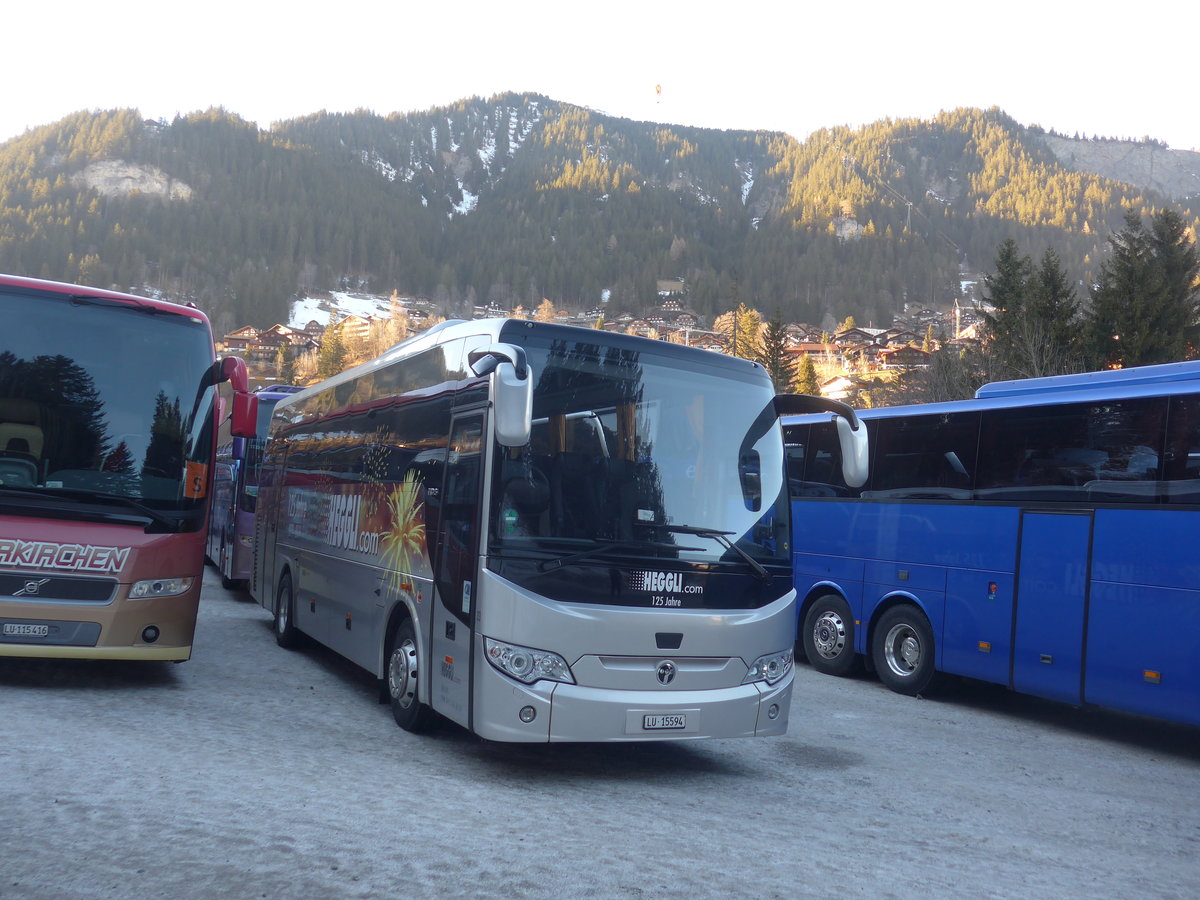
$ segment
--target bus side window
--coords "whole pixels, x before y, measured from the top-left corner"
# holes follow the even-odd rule
[[[1166,502],[1172,504],[1191,504],[1200,503],[1200,397],[1172,397],[1167,424],[1167,435],[1162,486]]]
[[[877,438],[869,496],[902,499],[970,499],[979,419],[978,412],[938,414],[881,420],[876,431]]]
[[[802,486],[802,496],[858,496],[858,490],[849,488],[843,479],[841,450],[834,421],[814,423],[810,428],[808,444],[805,450],[805,465]]]
[[[790,497],[794,499],[805,495],[804,477],[806,445],[810,426],[806,425],[788,425],[783,428],[785,451],[785,461]]]

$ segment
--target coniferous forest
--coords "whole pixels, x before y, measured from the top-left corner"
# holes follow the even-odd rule
[[[536,306],[544,297],[564,308],[583,311],[607,298],[610,310],[638,312],[655,305],[658,280],[682,279],[690,308],[710,319],[742,303],[814,326],[853,318],[883,327],[908,304],[943,307],[962,297],[961,283],[990,270],[1005,240],[1036,260],[1053,249],[1066,277],[1085,293],[1099,276],[1110,237],[1135,216],[1172,208],[1194,235],[1199,196],[1136,185],[1077,166],[1074,151],[1097,143],[1022,126],[999,110],[958,109],[929,120],[884,120],[860,129],[826,128],[802,140],[776,133],[696,129],[619,119],[535,95],[507,94],[409,115],[318,114],[261,129],[220,108],[163,121],[145,121],[135,110],[81,112],[0,144],[0,271],[162,295],[195,303],[213,318],[216,331],[285,321],[291,298],[344,287],[431,298],[447,316],[468,316],[475,305]],[[1160,174],[1177,152],[1145,140],[1115,142],[1125,155],[1156,152]],[[1200,154],[1183,152],[1189,165],[1200,171]]]

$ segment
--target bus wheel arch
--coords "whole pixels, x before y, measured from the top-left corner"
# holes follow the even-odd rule
[[[389,638],[385,660],[383,684],[396,724],[404,730],[413,733],[427,732],[433,724],[434,714],[431,708],[420,699],[422,659],[412,616],[405,614],[396,618]]]
[[[935,666],[936,647],[933,629],[928,617],[918,605],[901,598],[880,612],[871,629],[870,642],[872,664],[878,677],[892,691],[910,696],[916,696],[928,693],[935,688],[941,677]]]
[[[841,594],[827,587],[814,592],[813,598],[805,604],[805,610],[801,625],[801,645],[812,668],[824,674],[839,676],[851,674],[859,667],[860,659],[855,650],[855,622],[849,604]]]

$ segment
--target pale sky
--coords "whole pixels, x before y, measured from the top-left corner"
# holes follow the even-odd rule
[[[260,125],[321,111],[414,112],[507,91],[533,92],[621,117],[714,128],[784,131],[801,140],[821,127],[865,124],[884,118],[931,118],[954,107],[999,107],[1023,125],[1037,124],[1060,133],[1159,139],[1178,149],[1200,149],[1200,116],[1194,111],[1200,71],[1194,57],[1200,10],[1195,0],[1147,0],[1119,5],[1089,0],[1011,0],[1005,3],[926,2],[747,0],[732,3],[529,0],[506,3],[473,1],[345,0],[341,3],[208,0],[201,2],[61,0],[53,4],[9,3],[3,11],[5,91],[0,106],[0,142],[79,110],[136,107],[146,118],[165,118],[218,106]]]

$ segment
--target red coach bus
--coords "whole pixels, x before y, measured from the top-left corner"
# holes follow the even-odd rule
[[[194,308],[87,287],[0,275],[0,308],[5,326],[0,332],[0,656],[183,661],[190,657],[198,604],[219,403],[215,385],[229,380],[234,390],[233,425],[235,433],[254,434],[254,398],[247,390],[245,365],[240,359],[215,360],[210,322]]]

